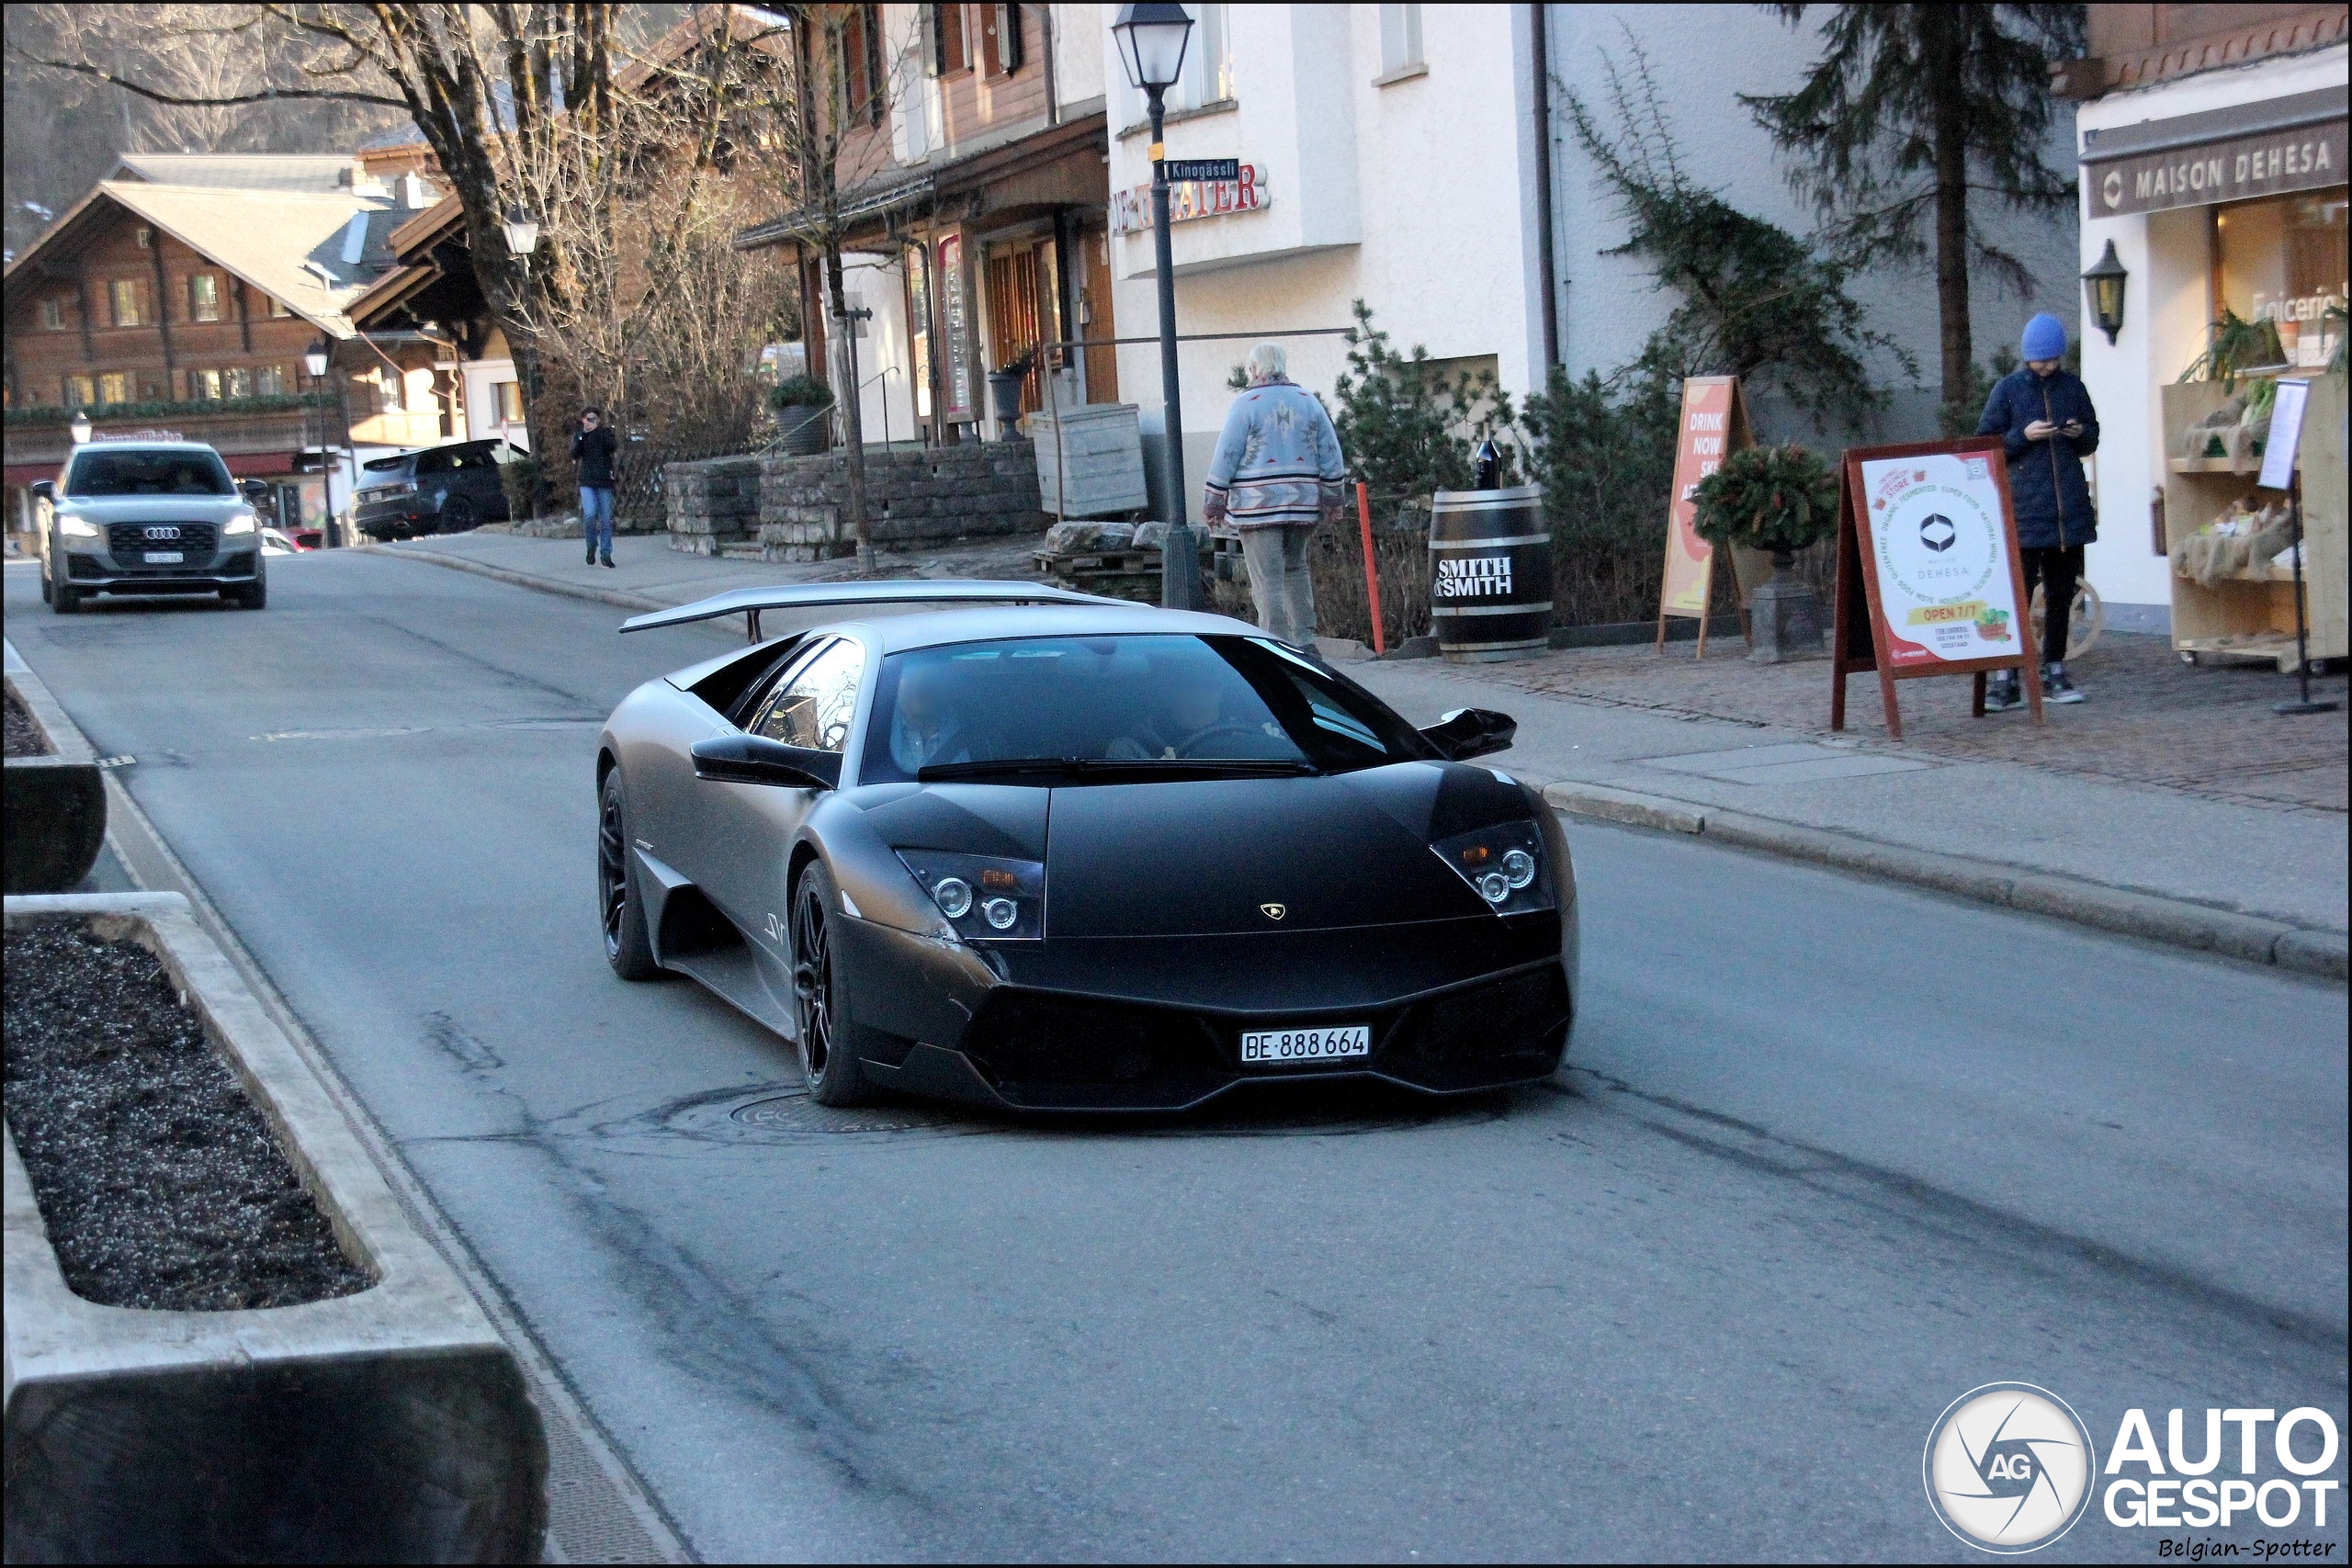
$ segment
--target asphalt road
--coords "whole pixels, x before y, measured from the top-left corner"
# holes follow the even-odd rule
[[[1436,1109],[1396,1100],[1297,1096],[1180,1122],[1022,1126],[902,1108],[847,1122],[807,1104],[788,1050],[688,984],[624,986],[603,967],[593,913],[591,751],[599,718],[633,683],[723,646],[707,628],[615,637],[618,612],[412,562],[354,553],[276,562],[267,612],[102,604],[79,620],[48,615],[22,569],[6,572],[7,634],[123,775],[698,1552],[734,1558],[1951,1558],[1970,1555],[1924,1505],[1920,1448],[1938,1412],[1975,1384],[2018,1379],[2055,1390],[2082,1413],[2104,1454],[2126,1409],[2217,1406],[2346,1408],[2347,1014],[2342,989],[1668,838],[1573,826],[1584,903],[1586,992],[1570,1068],[1547,1088]],[[2158,1543],[2093,1511],[2049,1557],[2154,1559]],[[2342,1492],[2324,1529],[2228,1534],[2345,1540]]]

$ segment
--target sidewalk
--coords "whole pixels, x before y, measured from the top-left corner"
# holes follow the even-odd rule
[[[1907,741],[1885,739],[1874,680],[1852,691],[1848,735],[1826,733],[1827,661],[1751,667],[1731,648],[1699,665],[1685,644],[1660,657],[1646,648],[1564,650],[1513,663],[1464,668],[1431,660],[1348,662],[1348,672],[1419,723],[1465,705],[1504,709],[1519,720],[1518,744],[1498,760],[1573,811],[1695,829],[1701,818],[1790,826],[1792,844],[1725,838],[1823,860],[1793,837],[1834,835],[1865,851],[1910,852],[1911,869],[1871,864],[1876,873],[1939,886],[1932,856],[2246,916],[2307,931],[2343,933],[2347,922],[2344,715],[2288,720],[2267,713],[2278,680],[2176,666],[2159,639],[2109,636],[2079,670],[2092,701],[2051,712],[2040,733],[2022,713],[1969,720],[1964,682],[1917,682],[1903,688]],[[469,533],[383,547],[533,586],[649,609],[756,583],[835,580],[854,574],[851,561],[784,566],[682,555],[655,536],[623,538],[615,570],[584,567],[571,542]],[[891,576],[1029,578],[1026,537],[882,558]],[[2345,682],[2321,682],[2340,698]]]

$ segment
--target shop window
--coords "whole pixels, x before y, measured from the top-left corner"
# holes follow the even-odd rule
[[[124,404],[132,400],[130,378],[124,372],[102,373],[97,379],[97,402],[102,405],[112,406]]]
[[[187,283],[190,321],[200,322],[216,322],[221,319],[220,281],[217,276],[209,273],[189,275]]]
[[[2347,292],[2346,186],[2270,197],[2221,207],[2215,213],[2216,291],[2219,304],[2245,320],[2274,321],[2289,365],[2306,369],[2325,367],[2336,350],[2342,317],[2330,323],[2327,312],[2344,309]]]
[[[1382,80],[1392,80],[1424,71],[1421,6],[1417,4],[1382,4],[1379,8]]]
[[[38,318],[41,330],[53,332],[66,330],[64,302],[61,298],[51,297],[43,299],[39,302]]]
[[[283,367],[272,365],[259,367],[254,372],[254,392],[256,396],[272,397],[286,395],[288,389],[288,377]]]
[[[112,325],[119,327],[136,327],[146,323],[147,314],[144,309],[144,286],[139,279],[113,279],[107,285]]]
[[[223,395],[223,373],[217,369],[191,370],[187,373],[187,395],[190,400],[220,400]]]
[[[254,376],[251,368],[240,367],[230,368],[222,372],[224,396],[232,399],[251,398],[254,394]]]
[[[89,375],[70,375],[63,378],[64,406],[70,409],[87,408],[97,401],[95,379]]]

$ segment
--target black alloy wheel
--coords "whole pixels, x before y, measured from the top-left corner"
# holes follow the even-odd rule
[[[843,1029],[843,985],[833,960],[828,911],[834,901],[832,880],[823,865],[812,864],[803,875],[796,892],[791,927],[793,978],[798,1018],[798,1049],[812,1100],[828,1106],[852,1106],[869,1099],[869,1091]]]
[[[441,504],[438,520],[438,531],[444,535],[469,531],[478,526],[479,520],[472,501],[464,497],[450,497]]]
[[[655,979],[662,972],[651,948],[641,902],[635,892],[629,861],[624,795],[617,768],[607,775],[600,792],[597,861],[598,901],[605,956],[615,974],[627,981]]]

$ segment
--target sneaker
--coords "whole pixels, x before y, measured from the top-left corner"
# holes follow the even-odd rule
[[[606,569],[614,569],[616,565],[615,561],[608,556],[602,558],[600,564]]]
[[[595,552],[592,547],[586,551],[585,564],[594,567],[596,563],[596,557]]]
[[[2003,671],[1995,675],[1988,682],[1985,699],[1985,708],[1988,713],[2007,711],[2022,705],[2023,698],[2018,675],[2013,671]]]
[[[2044,702],[2053,704],[2075,704],[2084,701],[2084,694],[2073,685],[2067,675],[2063,664],[2053,663],[2045,667],[2042,679]]]

